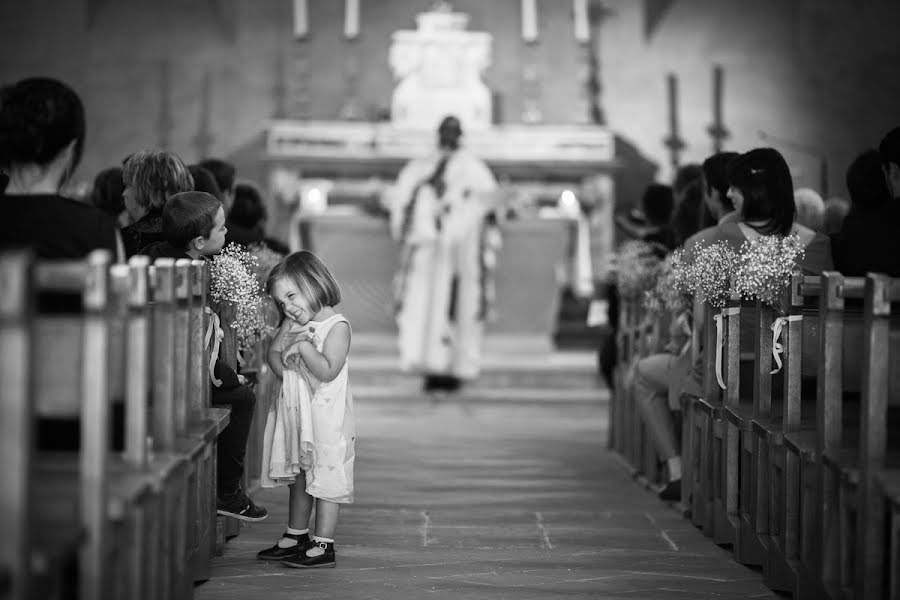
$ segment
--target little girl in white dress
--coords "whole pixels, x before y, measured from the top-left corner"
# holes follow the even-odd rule
[[[355,456],[355,427],[352,396],[348,382],[348,357],[351,334],[349,321],[333,309],[340,301],[340,292],[335,280],[321,261],[311,253],[302,251],[290,255],[274,268],[266,287],[279,304],[285,319],[270,347],[268,359],[273,371],[282,378],[282,385],[269,411],[265,429],[261,483],[263,487],[290,486],[289,528],[275,546],[257,553],[261,560],[280,560],[285,566],[307,568],[335,566],[334,536],[340,504],[353,503],[353,471]],[[316,510],[315,537],[309,538],[309,520],[314,505]]]

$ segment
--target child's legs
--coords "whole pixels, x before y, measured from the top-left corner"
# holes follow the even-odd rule
[[[295,483],[289,485],[289,511],[288,524],[290,528],[299,530],[308,529],[314,498],[305,491],[305,475],[302,473],[296,476]]]
[[[330,539],[334,539],[339,512],[340,504],[321,499],[316,499],[315,536]]]

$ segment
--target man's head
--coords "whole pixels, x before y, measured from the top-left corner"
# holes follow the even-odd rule
[[[162,217],[163,235],[168,242],[178,248],[182,248],[190,255],[195,257],[216,255],[220,252],[224,244],[226,231],[224,210],[221,203],[212,195],[204,192],[191,191],[175,194],[169,199],[164,208]]]
[[[733,203],[727,195],[729,184],[726,174],[728,163],[740,155],[735,152],[721,152],[707,158],[702,164],[703,176],[704,200],[710,212],[718,220],[728,213],[734,210]]]
[[[198,165],[210,172],[213,176],[222,194],[222,199],[226,215],[230,212],[234,197],[234,192],[236,180],[236,170],[234,165],[226,161],[215,158],[208,158],[199,162]]]
[[[458,149],[459,145],[459,140],[462,135],[461,125],[459,119],[453,116],[447,116],[442,121],[438,129],[438,141],[439,147],[443,149],[454,150]]]
[[[878,150],[886,176],[894,198],[900,198],[900,125],[887,133],[880,143]]]

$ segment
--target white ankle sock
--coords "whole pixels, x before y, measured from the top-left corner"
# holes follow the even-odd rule
[[[325,549],[318,545],[318,543],[324,543],[333,544],[335,539],[326,538],[318,536],[313,536],[313,540],[317,545],[314,546],[306,552],[306,556],[311,557],[319,556],[325,553]]]
[[[674,457],[667,460],[667,467],[670,481],[676,481],[682,479],[682,466],[680,457]]]
[[[283,548],[289,548],[298,545],[298,541],[292,538],[287,537],[283,537],[277,542],[278,547]],[[308,534],[308,528],[304,530],[299,530],[288,527],[287,529],[287,533],[293,535],[297,535]]]

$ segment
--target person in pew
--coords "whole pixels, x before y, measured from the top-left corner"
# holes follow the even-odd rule
[[[252,389],[246,385],[247,381],[218,356],[212,373],[211,402],[214,406],[231,406],[230,424],[219,434],[217,452],[217,514],[252,522],[264,520],[268,516],[267,509],[255,504],[242,489],[240,484],[244,471],[244,460],[253,417],[256,398]],[[167,201],[162,213],[162,233],[165,239],[144,248],[140,251],[153,259],[163,257],[173,258],[208,259],[222,251],[227,231],[223,206],[213,195],[204,192],[191,191],[175,194]]]
[[[94,249],[107,249],[120,261],[123,257],[122,244],[115,221],[99,209],[63,196],[59,192],[75,171],[80,161],[85,141],[86,126],[84,108],[78,95],[64,83],[51,78],[28,78],[0,90],[0,170],[5,174],[7,182],[2,193],[3,217],[0,221],[0,246],[31,246],[38,257],[45,259],[81,259]]]
[[[275,252],[286,256],[290,251],[287,245],[278,240],[265,235],[265,227],[267,219],[267,212],[261,192],[257,186],[248,182],[238,182],[235,187],[234,201],[231,212],[228,217],[229,232],[233,225],[248,233],[248,245],[258,244],[262,243]]]
[[[765,235],[797,235],[806,250],[799,267],[807,274],[818,274],[833,268],[828,237],[797,223],[792,180],[788,166],[782,155],[772,148],[759,148],[740,155],[727,163],[726,178],[728,182],[727,195],[740,217],[739,221],[730,221],[716,227],[710,235],[704,236],[703,241],[707,243],[723,242],[730,245],[737,253],[744,242]],[[702,347],[697,360],[692,363],[684,345],[681,354],[655,354],[637,361],[633,370],[632,385],[634,399],[660,456],[666,462],[667,483],[659,493],[663,500],[678,500],[680,496],[682,466],[675,423],[676,400],[684,393],[700,395],[702,388]],[[748,311],[741,317],[752,319],[753,315]],[[691,255],[686,247],[686,260],[691,260]],[[693,324],[699,328],[702,319]]]
[[[729,163],[740,155],[735,152],[721,152],[707,158],[702,165],[703,174],[702,179],[702,185],[704,200],[707,209],[716,221],[716,224],[703,229],[686,239],[683,245],[686,252],[691,252],[700,245],[709,243],[709,241],[717,236],[718,227],[723,224],[740,220],[740,216],[728,194],[729,184],[727,177],[727,168]]]
[[[140,151],[129,156],[123,169],[123,180],[125,187],[123,194],[125,207],[133,223],[122,230],[126,255],[130,257],[138,253],[142,248],[159,241],[163,240],[162,223],[162,212],[168,198],[177,193],[194,190],[194,182],[186,166],[177,155],[164,151]]]
[[[355,425],[352,395],[349,386],[348,359],[351,337],[350,322],[333,308],[342,301],[339,286],[327,267],[313,253],[302,251],[289,255],[272,270],[266,285],[267,291],[278,303],[283,321],[270,346],[268,361],[272,369],[282,380],[281,388],[268,414],[264,438],[262,487],[289,486],[288,529],[273,547],[260,551],[256,556],[262,560],[280,560],[283,565],[295,568],[335,567],[334,538],[341,504],[353,503],[354,493]],[[313,506],[315,510],[315,535],[310,541],[308,528]]]
[[[869,272],[883,273],[893,277],[900,277],[900,238],[895,229],[900,221],[900,203],[897,199],[900,193],[893,193],[889,177],[890,168],[885,169],[883,156],[880,151],[869,149],[857,156],[847,169],[846,184],[851,198],[851,207],[839,233],[832,239],[832,247],[836,267],[844,276],[864,276]],[[890,144],[885,144],[885,155],[891,153]]]
[[[114,218],[119,226],[123,227],[129,225],[129,217],[125,208],[123,194],[124,190],[123,171],[121,167],[112,167],[103,170],[95,176],[92,189],[89,198],[90,203]]]
[[[641,224],[628,217],[617,217],[616,223],[620,231],[629,237],[647,242],[653,247],[655,258],[663,259],[678,244],[672,221],[674,206],[674,194],[671,186],[660,184],[650,184],[643,193],[640,204]],[[607,313],[607,321],[610,327],[610,332],[603,341],[598,354],[598,364],[600,372],[611,390],[614,386],[614,370],[618,360],[618,353],[616,343],[619,322],[620,296],[617,284],[613,281],[607,284],[606,297],[608,302]]]
[[[224,208],[224,196],[219,187],[214,176],[206,169],[198,165],[189,165],[188,169],[194,181],[194,191],[204,192],[212,195],[221,202]]]

